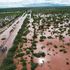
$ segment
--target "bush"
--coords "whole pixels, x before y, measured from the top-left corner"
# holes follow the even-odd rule
[[[45,41],[43,40],[47,38],[45,36],[41,36],[40,39],[40,41]]]
[[[24,53],[19,53],[14,57],[16,58],[21,57],[25,55]]]
[[[45,57],[45,53],[41,51],[38,53],[33,53],[34,56],[39,58],[40,57]]]
[[[39,64],[31,62],[31,70],[35,70],[38,65]]]

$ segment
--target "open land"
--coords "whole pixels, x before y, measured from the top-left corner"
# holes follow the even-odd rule
[[[69,6],[68,8],[64,7],[66,8],[48,8],[44,9],[46,8],[41,9],[37,8],[27,8],[23,14],[16,19],[12,24],[12,25],[9,26],[9,28],[7,28],[4,32],[0,34],[0,44],[1,50],[0,52],[1,56],[4,55],[0,60],[1,61],[1,65],[0,69],[3,70],[70,70],[70,54],[69,56],[70,52],[70,16],[69,11],[70,13]],[[6,51],[2,49],[4,48],[7,47]]]

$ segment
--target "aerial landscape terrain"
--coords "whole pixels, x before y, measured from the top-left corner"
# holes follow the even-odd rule
[[[6,9],[6,12],[5,9],[1,9],[0,14],[0,70],[70,70],[70,7],[46,7],[42,8],[36,7],[38,8],[16,8],[12,10],[13,9]]]
[[[0,70],[70,70],[70,6],[61,6],[57,7],[30,7],[22,8],[24,7],[16,8],[6,8],[0,9]]]

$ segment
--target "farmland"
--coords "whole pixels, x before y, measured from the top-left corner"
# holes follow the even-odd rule
[[[66,8],[39,8],[41,9],[37,8],[27,8],[26,11],[27,16],[24,21],[23,24],[16,37],[11,48],[9,50],[7,56],[3,62],[1,66],[1,69],[4,70],[70,70],[70,54],[69,56],[70,52],[70,16],[69,11],[70,13],[69,6],[68,8],[64,7]]]

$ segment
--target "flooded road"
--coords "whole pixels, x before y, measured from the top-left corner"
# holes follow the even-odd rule
[[[27,14],[24,15],[24,14],[16,20],[11,26],[0,35],[0,47],[7,47],[7,51],[4,53],[0,51],[0,64],[6,55],[8,51],[12,46],[15,38],[22,25],[24,21],[27,16]]]

